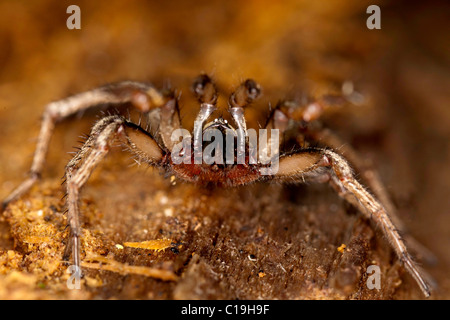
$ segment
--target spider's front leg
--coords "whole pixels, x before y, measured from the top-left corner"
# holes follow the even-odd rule
[[[330,150],[324,149],[312,149],[307,149],[295,154],[280,157],[279,166],[279,170],[273,179],[284,181],[296,181],[301,182],[308,179],[327,176],[341,189],[341,195],[345,195],[345,198],[354,197],[364,210],[361,211],[367,218],[373,221],[380,227],[398,256],[408,271],[413,277],[426,297],[430,297],[430,288],[421,272],[416,265],[408,252],[405,244],[397,229],[388,213],[381,203],[373,196],[357,181],[349,164],[342,156]]]
[[[5,208],[7,204],[25,194],[34,184],[40,178],[44,165],[47,152],[54,129],[56,124],[72,115],[97,106],[107,104],[121,104],[129,102],[137,109],[142,112],[146,112],[164,105],[166,98],[153,87],[147,84],[137,82],[126,81],[104,86],[57,101],[51,103],[46,106],[42,119],[41,129],[38,137],[37,144],[28,178],[24,181],[15,189],[2,201],[1,210]]]
[[[92,130],[89,138],[72,160],[67,164],[66,169],[67,199],[68,219],[71,233],[70,237],[71,241],[67,245],[64,257],[66,260],[72,252],[74,266],[79,270],[81,262],[80,255],[80,224],[79,219],[80,211],[79,206],[80,190],[86,182],[96,166],[105,156],[108,152],[114,140],[118,138],[127,146],[129,151],[137,157],[139,161],[156,166],[160,165],[164,157],[165,153],[148,132],[120,116],[110,116],[102,119],[96,123]]]
[[[318,142],[339,151],[352,165],[365,181],[370,189],[385,208],[389,212],[390,216],[394,223],[403,235],[410,248],[421,260],[431,264],[436,263],[437,258],[431,251],[410,235],[407,228],[398,215],[398,211],[390,197],[386,188],[382,182],[382,179],[369,160],[365,159],[354,149],[350,145],[346,144],[334,133],[330,129],[322,128],[317,130],[308,130],[307,135],[307,139]],[[331,180],[331,182],[336,188],[339,193],[355,206],[361,208],[361,204],[342,190],[338,184]]]

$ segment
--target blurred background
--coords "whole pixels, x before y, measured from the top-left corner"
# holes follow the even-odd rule
[[[367,98],[365,106],[345,108],[324,119],[325,123],[362,154],[373,161],[411,233],[438,256],[439,264],[429,270],[438,281],[443,291],[440,297],[449,298],[450,245],[450,149],[449,66],[450,62],[449,3],[445,1],[255,1],[75,1],[46,0],[32,1],[0,1],[0,198],[4,198],[23,178],[30,165],[43,110],[48,102],[107,83],[123,80],[149,81],[159,88],[166,86],[179,88],[183,98],[181,113],[187,128],[198,110],[190,97],[189,87],[193,78],[201,72],[212,74],[222,91],[228,93],[243,80],[250,77],[259,82],[263,89],[263,97],[248,113],[249,122],[255,127],[267,117],[269,103],[274,104],[284,98],[298,99],[306,95],[314,97],[339,90],[343,82],[351,81],[357,91]],[[94,118],[79,125],[67,124],[58,128],[53,141],[44,176],[53,178],[62,176],[68,155],[80,134],[88,132]],[[366,28],[367,6],[377,4],[381,9],[381,30],[370,30]],[[68,30],[66,8],[75,3],[81,8],[81,30]],[[0,225],[2,251],[13,247],[8,224],[4,220]],[[219,103],[225,108],[224,97]]]

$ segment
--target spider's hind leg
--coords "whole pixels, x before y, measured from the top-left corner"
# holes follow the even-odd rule
[[[67,248],[64,255],[67,257],[72,252],[74,266],[79,268],[81,263],[80,252],[80,233],[81,229],[79,220],[80,212],[79,206],[80,190],[87,181],[89,177],[95,168],[108,152],[111,146],[113,141],[117,138],[121,139],[131,152],[141,161],[155,166],[160,164],[164,156],[164,152],[150,135],[138,126],[130,122],[119,116],[110,116],[102,119],[96,123],[91,132],[90,137],[66,167],[66,177],[68,221],[70,229],[70,242],[66,245],[72,248]]]

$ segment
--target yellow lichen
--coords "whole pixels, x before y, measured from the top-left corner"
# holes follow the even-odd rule
[[[345,244],[340,244],[342,245],[338,247],[337,250],[338,251],[341,253],[344,253],[346,246]]]

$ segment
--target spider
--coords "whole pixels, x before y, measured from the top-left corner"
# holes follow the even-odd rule
[[[376,172],[364,167],[363,161],[349,146],[344,147],[350,162],[335,150],[344,145],[330,130],[315,127],[311,125],[331,108],[355,100],[354,92],[346,90],[340,95],[326,95],[314,101],[302,104],[294,101],[281,101],[271,111],[264,128],[276,133],[269,140],[278,140],[271,148],[274,154],[271,159],[277,160],[277,169],[264,174],[264,169],[270,167],[268,163],[254,157],[244,114],[245,109],[261,94],[260,86],[253,80],[249,79],[240,84],[230,96],[228,101],[229,111],[236,128],[222,118],[206,123],[217,108],[218,91],[211,77],[202,73],[194,82],[192,90],[200,105],[192,135],[181,127],[178,98],[173,90],[160,91],[150,84],[128,81],[107,85],[48,104],[45,111],[29,176],[3,201],[2,208],[25,193],[40,179],[52,133],[56,123],[76,113],[99,105],[129,103],[148,118],[149,123],[159,124],[159,130],[151,132],[121,115],[106,115],[94,125],[85,143],[67,165],[65,170],[67,215],[70,233],[64,256],[67,261],[72,255],[73,263],[79,270],[81,263],[79,207],[80,191],[97,165],[106,156],[114,141],[119,140],[138,161],[160,168],[169,174],[191,183],[216,185],[223,187],[235,187],[260,181],[264,182],[301,183],[307,181],[328,182],[340,196],[355,206],[369,219],[379,226],[400,260],[415,280],[425,296],[430,296],[431,289],[423,274],[415,264],[399,231],[404,229]],[[226,160],[224,152],[215,149],[213,160],[207,163],[205,159],[196,158],[212,144],[202,145],[202,138],[214,131],[221,133],[231,133],[232,140],[231,157],[229,147]],[[356,179],[350,164],[362,170],[374,195]],[[172,136],[177,130],[181,130],[183,139],[182,145]],[[311,147],[306,141],[311,141],[325,145],[325,147]],[[410,245],[419,248],[423,248],[409,236]],[[184,161],[175,161],[174,153],[183,157]]]

